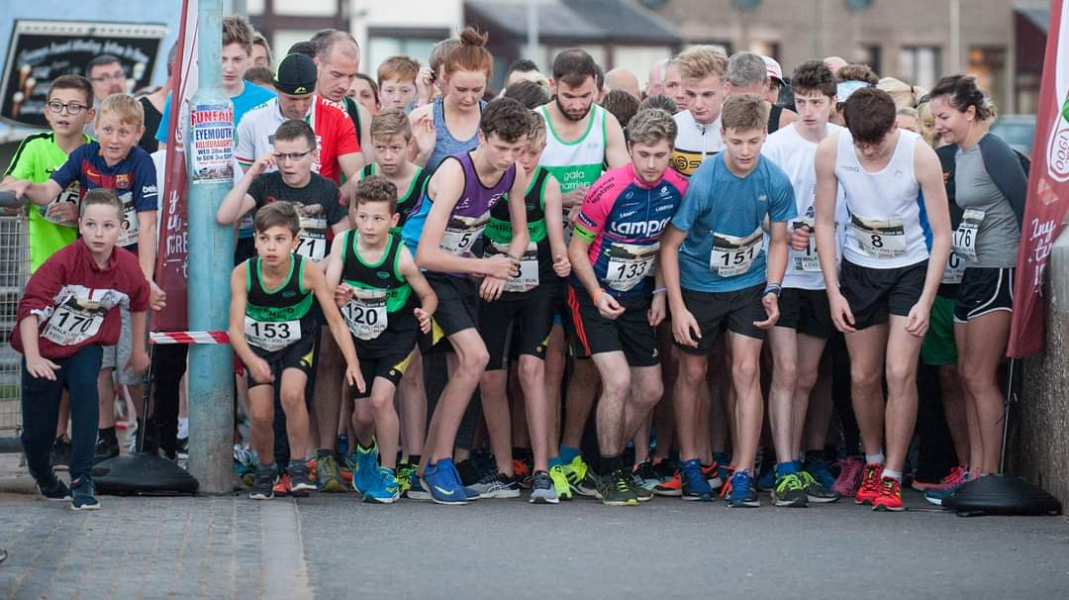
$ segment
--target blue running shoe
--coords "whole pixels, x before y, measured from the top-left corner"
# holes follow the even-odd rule
[[[90,475],[84,475],[72,483],[71,490],[71,508],[76,511],[87,510],[96,510],[100,508],[100,504],[95,495],[95,485]]]
[[[433,500],[432,496],[426,484],[414,470],[409,481],[409,487],[405,494],[406,497],[412,500],[427,501]]]
[[[759,477],[757,481],[757,489],[763,491],[772,491],[776,486],[776,470],[774,464],[763,466]]]
[[[708,502],[713,500],[713,491],[701,469],[700,459],[692,459],[683,462],[681,466],[682,484],[682,498],[686,500]]]
[[[731,489],[727,498],[729,506],[733,508],[746,507],[760,507],[760,501],[757,492],[755,488],[753,479],[747,471],[736,471],[730,481]]]
[[[363,494],[363,501],[369,503],[391,504],[397,501],[400,497],[399,487],[394,470],[387,467],[379,467],[377,477],[374,485]]]
[[[815,457],[811,458],[807,458],[805,462],[805,469],[825,490],[830,490],[835,483],[836,477],[829,462],[822,457]]]
[[[969,473],[965,471],[960,483],[956,485],[948,487],[944,489],[930,489],[924,492],[925,501],[937,506],[942,506],[944,500],[955,494],[958,489],[968,481]]]
[[[375,484],[378,477],[378,451],[377,444],[373,443],[370,448],[364,448],[357,444],[356,451],[356,464],[353,473],[353,486],[356,491],[363,493],[370,489]]]
[[[467,504],[468,498],[465,490],[459,480],[452,459],[442,459],[437,463],[428,465],[424,473],[424,478],[429,487],[433,502],[448,505],[462,505]]]
[[[718,476],[721,482],[726,485],[729,482],[733,472],[729,467],[731,463],[731,458],[728,453],[720,452],[714,452],[712,455],[713,460],[718,464]]]

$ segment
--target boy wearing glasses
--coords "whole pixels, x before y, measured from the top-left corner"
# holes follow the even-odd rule
[[[281,124],[275,132],[273,142],[273,152],[262,155],[245,171],[244,175],[225,197],[217,214],[219,224],[228,225],[235,223],[247,213],[279,200],[293,202],[297,207],[300,215],[301,235],[295,253],[310,259],[323,269],[329,248],[328,237],[348,229],[347,213],[341,202],[340,190],[334,182],[312,171],[312,167],[318,157],[316,138],[311,126],[301,120],[288,120]],[[264,172],[273,166],[278,170]]]
[[[52,173],[66,162],[68,155],[80,146],[93,140],[83,133],[84,126],[94,118],[93,89],[90,81],[78,75],[63,75],[53,80],[47,95],[45,115],[52,131],[31,135],[23,140],[5,174],[5,181],[16,179],[27,180],[33,183],[45,183]],[[79,195],[79,184],[75,181],[48,202],[31,208],[29,212],[29,248],[32,274],[50,256],[76,239]]]

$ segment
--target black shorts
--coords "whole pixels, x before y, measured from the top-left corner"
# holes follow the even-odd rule
[[[630,367],[647,367],[659,365],[659,360],[655,329],[649,325],[647,313],[652,299],[647,297],[616,299],[626,311],[615,320],[603,318],[585,291],[569,286],[567,300],[575,330],[574,344],[578,346],[575,351],[578,356],[582,352],[585,356],[622,350]]]
[[[432,318],[443,336],[449,336],[464,330],[478,327],[479,319],[479,284],[470,279],[434,273],[426,273],[426,279],[438,298],[438,307]],[[449,344],[435,344],[435,347],[444,347]]]
[[[304,373],[311,383],[315,374],[317,341],[319,336],[319,331],[317,327],[315,331],[305,333],[299,340],[280,350],[269,352],[258,347],[250,345],[250,349],[259,357],[265,360],[269,365],[275,381],[274,385],[280,384],[283,372],[287,369],[297,369]],[[251,375],[247,364],[244,368],[248,389],[262,385],[272,385],[272,382],[261,383],[254,380]],[[311,398],[306,396],[306,402],[310,402]]]
[[[510,358],[526,355],[544,358],[553,321],[556,300],[550,291],[541,291],[536,288],[524,294],[511,294],[496,301],[480,303],[480,333],[489,353],[488,370],[507,369]]]
[[[1014,268],[978,268],[968,267],[964,272],[954,307],[954,323],[965,323],[972,319],[997,311],[1012,312],[1013,296]]]
[[[793,288],[784,288],[778,303],[781,316],[775,326],[793,329],[798,333],[824,339],[828,338],[836,331],[831,317],[829,301],[825,290],[812,290]]]
[[[751,287],[729,292],[705,292],[682,289],[682,296],[686,307],[696,320],[702,336],[696,348],[676,344],[681,351],[693,354],[706,354],[713,348],[725,326],[727,331],[753,338],[764,340],[765,332],[754,325],[754,321],[763,321],[768,319],[761,301],[765,282]]]
[[[360,370],[365,383],[365,390],[362,394],[355,386],[351,386],[352,396],[357,399],[369,397],[376,377],[386,379],[396,387],[402,378],[416,348],[418,329],[407,328],[403,330],[387,330],[374,340],[373,346],[369,346],[364,340],[353,338],[359,362]]]
[[[927,274],[928,264],[927,260],[906,267],[883,269],[862,267],[843,260],[840,275],[840,290],[847,301],[854,318],[854,328],[859,330],[886,323],[891,315],[906,317],[922,295]]]

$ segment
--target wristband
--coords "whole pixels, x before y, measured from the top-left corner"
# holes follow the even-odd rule
[[[665,294],[666,292],[666,287],[661,287],[653,290],[652,294],[654,295],[661,294]]]
[[[778,283],[768,283],[764,289],[762,296],[764,296],[770,293],[774,294],[778,299],[782,292],[782,285]]]
[[[593,304],[596,306],[600,297],[606,293],[603,288],[598,288],[595,292],[592,298]]]

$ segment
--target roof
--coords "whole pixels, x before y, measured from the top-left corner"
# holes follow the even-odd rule
[[[560,39],[599,42],[608,41],[659,44],[679,44],[682,40],[676,29],[661,17],[629,0],[544,0],[536,3],[539,38],[547,39]],[[464,4],[466,9],[511,35],[526,39],[527,4],[508,0],[470,0]]]
[[[1016,2],[1014,5],[1014,11],[1023,16],[1035,26],[1039,30],[1045,33],[1048,33],[1050,18],[1051,17],[1049,5],[1046,6],[1038,5],[1032,2]]]

